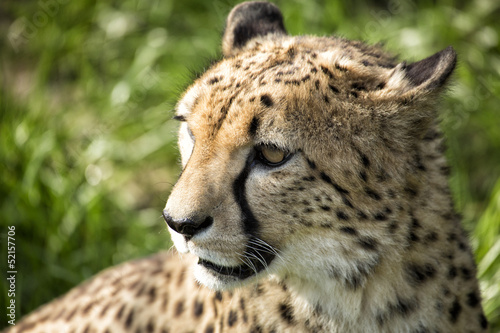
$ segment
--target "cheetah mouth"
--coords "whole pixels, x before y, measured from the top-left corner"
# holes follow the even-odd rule
[[[218,265],[214,263],[201,258],[199,258],[198,264],[211,271],[219,275],[231,277],[234,277],[240,280],[243,280],[255,275],[266,269],[274,258],[276,256],[271,253],[261,253],[255,254],[255,253],[250,257],[247,256],[247,263],[243,264],[239,266],[224,266]]]

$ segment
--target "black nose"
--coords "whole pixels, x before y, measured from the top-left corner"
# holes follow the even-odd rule
[[[166,210],[163,210],[163,216],[166,222],[170,228],[183,235],[187,238],[191,238],[192,237],[199,232],[208,228],[213,224],[213,218],[209,216],[205,218],[190,218],[174,219],[168,214]]]

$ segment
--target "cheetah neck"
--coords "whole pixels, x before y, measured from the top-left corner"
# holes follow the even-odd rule
[[[355,331],[361,329],[365,332],[371,331],[370,327],[376,327],[381,304],[397,304],[400,300],[401,295],[405,295],[411,288],[405,287],[404,276],[400,273],[403,269],[400,257],[394,260],[382,260],[371,277],[361,286],[355,290],[349,289],[342,283],[317,271],[318,280],[313,281],[299,277],[289,277],[284,283],[290,292],[292,301],[299,313],[303,313],[305,320],[317,319],[316,325],[320,327],[325,331]]]
[[[332,264],[332,258],[308,258],[307,267],[301,267],[296,270],[300,275],[287,274],[284,283],[290,291],[293,302],[306,318],[318,318],[316,323],[326,331],[359,331],[364,332],[379,331],[389,323],[395,332],[417,330],[422,326],[445,325],[445,316],[433,310],[447,304],[454,304],[442,283],[450,278],[450,268],[462,265],[475,267],[469,249],[464,248],[467,241],[454,210],[446,178],[446,162],[439,150],[442,142],[439,138],[430,142],[423,142],[420,149],[429,152],[429,158],[423,158],[422,163],[426,173],[421,179],[418,194],[409,200],[401,200],[400,205],[403,209],[398,217],[399,225],[399,240],[395,246],[384,249],[375,260],[376,264],[363,281],[354,288],[346,287],[346,283],[332,276],[328,269]],[[315,253],[310,249],[302,249],[301,253]],[[448,235],[448,242],[439,241],[444,235]],[[328,249],[316,249],[329,254]],[[342,264],[348,267],[349,263],[345,260]],[[464,284],[474,283],[474,278]],[[457,249],[463,249],[456,255]]]

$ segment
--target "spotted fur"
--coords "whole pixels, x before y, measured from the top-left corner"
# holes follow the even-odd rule
[[[336,37],[288,36],[276,6],[263,2],[242,3],[230,12],[223,40],[224,59],[212,66],[186,92],[177,107],[176,119],[181,121],[179,140],[183,169],[163,213],[180,256],[163,253],[110,269],[27,317],[9,332],[387,332],[484,332],[489,327],[482,310],[474,261],[466,234],[454,209],[447,181],[449,170],[443,154],[443,140],[436,123],[436,103],[455,66],[456,56],[451,47],[416,63],[405,64],[378,47]],[[284,158],[272,163],[264,158],[266,148]]]

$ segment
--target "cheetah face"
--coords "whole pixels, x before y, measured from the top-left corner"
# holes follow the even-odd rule
[[[182,253],[192,253],[199,258],[194,273],[199,282],[213,289],[225,289],[252,282],[266,275],[282,278],[314,280],[331,277],[350,288],[359,288],[384,256],[398,251],[400,225],[395,224],[402,208],[396,200],[414,189],[415,183],[400,153],[410,148],[427,128],[427,97],[444,82],[454,66],[454,53],[450,48],[412,65],[396,64],[393,59],[374,46],[368,53],[366,45],[336,38],[290,37],[286,35],[279,10],[269,3],[247,3],[235,8],[229,16],[223,42],[224,59],[212,67],[188,89],[178,104],[175,118],[181,121],[179,140],[183,170],[169,198],[163,213],[176,248]],[[384,191],[377,190],[375,181],[384,181]],[[376,150],[378,158],[372,159],[366,157]],[[418,114],[411,113],[416,108],[423,110]]]

